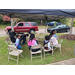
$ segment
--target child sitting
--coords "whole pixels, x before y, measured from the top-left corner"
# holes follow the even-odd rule
[[[50,38],[47,34],[47,36],[45,36],[44,45],[47,44],[48,44],[48,47],[44,47],[44,49],[49,50],[47,49],[51,49],[50,44]]]
[[[56,37],[54,38],[58,39],[58,35],[57,37],[56,33],[54,29],[51,33],[52,37]]]
[[[50,41],[54,44],[52,45],[57,45],[58,44],[58,40],[53,36],[51,35],[53,34],[48,35],[50,36]]]
[[[15,45],[17,49],[21,49],[21,47],[19,43],[20,43],[20,35],[16,35],[16,40]]]
[[[36,42],[35,36],[36,35],[32,34],[31,33],[30,38],[28,41],[29,50],[31,50],[31,47],[35,45],[38,45],[37,40]],[[32,49],[32,52],[36,52],[37,51],[41,49]]]

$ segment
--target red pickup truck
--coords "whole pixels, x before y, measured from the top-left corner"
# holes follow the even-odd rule
[[[36,22],[21,22],[17,23],[14,27],[14,31],[17,33],[22,33],[26,32],[33,33],[36,31],[38,31],[38,26]],[[6,33],[7,33],[11,30],[11,26],[7,26],[5,29]]]

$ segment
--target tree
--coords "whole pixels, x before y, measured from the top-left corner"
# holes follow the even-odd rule
[[[9,17],[5,15],[0,15],[3,19],[3,21],[10,21],[10,17]]]
[[[68,34],[72,34],[73,23],[74,19],[75,18],[72,18],[71,23],[70,33]]]

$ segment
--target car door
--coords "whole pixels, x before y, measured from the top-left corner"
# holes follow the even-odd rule
[[[24,27],[24,23],[21,23],[17,24],[17,25],[15,29],[16,32],[25,32]]]
[[[26,22],[24,24],[26,25],[24,26],[25,32],[29,32],[31,25],[30,27],[30,23]]]
[[[54,25],[54,22],[50,22],[49,25],[52,26]]]
[[[69,29],[68,26],[64,25],[64,30],[66,33],[67,29]]]
[[[57,27],[57,31],[60,32],[64,32],[64,27],[65,26],[61,25]]]

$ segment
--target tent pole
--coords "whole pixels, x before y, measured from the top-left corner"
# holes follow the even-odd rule
[[[47,17],[45,16],[46,23],[45,24],[45,35],[46,33],[46,29]]]

